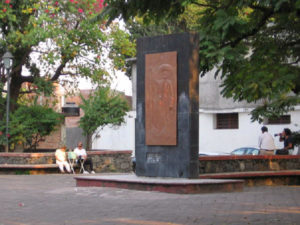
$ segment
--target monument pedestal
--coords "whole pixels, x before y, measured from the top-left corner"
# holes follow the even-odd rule
[[[148,191],[153,191],[170,193],[181,194],[193,194],[208,193],[231,192],[238,192],[243,191],[244,184],[244,180],[234,180],[226,179],[222,180],[204,179],[168,178],[160,178],[138,177],[133,174],[124,174],[120,175],[111,175],[85,176],[81,176],[75,177],[77,187],[103,187],[118,188],[135,190]]]
[[[198,40],[197,36],[187,33],[163,36],[149,37],[138,39],[137,46],[137,114],[135,132],[135,138],[136,172],[137,176],[156,177],[191,178],[198,178],[198,150],[199,128],[199,101]]]
[[[197,37],[188,33],[182,34],[154,37],[138,39],[137,72],[137,104],[136,109],[137,113],[135,135],[136,174],[85,176],[75,177],[77,186],[82,187],[92,186],[117,188],[187,194],[242,191],[244,182],[240,180],[223,180],[199,179],[198,163],[199,115],[198,66],[198,54]]]

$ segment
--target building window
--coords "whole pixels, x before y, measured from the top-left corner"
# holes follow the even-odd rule
[[[219,113],[221,114],[216,114],[216,129],[238,129],[239,124],[238,121],[238,113]]]
[[[289,124],[291,123],[291,119],[290,115],[281,115],[283,116],[272,118],[268,118],[268,124]]]

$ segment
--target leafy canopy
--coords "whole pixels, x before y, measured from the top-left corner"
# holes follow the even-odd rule
[[[20,140],[30,146],[30,136],[35,144],[44,135],[43,131],[47,131],[54,126],[40,126],[42,130],[34,129],[27,133],[27,127],[36,127],[38,120],[25,117],[22,113],[31,115],[35,118],[39,114],[47,120],[54,121],[54,112],[44,107],[34,106],[24,106],[34,102],[29,97],[43,95],[47,97],[54,95],[54,83],[58,82],[64,85],[67,91],[74,88],[81,78],[89,78],[98,85],[107,85],[111,77],[110,70],[122,68],[123,58],[119,51],[127,55],[136,54],[131,52],[131,42],[124,43],[122,40],[126,38],[126,33],[118,28],[116,22],[111,29],[105,25],[105,19],[98,21],[93,19],[104,7],[103,0],[1,0],[0,5],[0,57],[7,49],[14,55],[14,62],[11,74],[11,97],[10,106],[13,123],[11,130],[11,141],[16,142]],[[0,123],[5,124],[5,97],[6,91],[4,87],[7,79],[3,66],[0,62],[0,107]],[[112,57],[115,65],[111,65],[108,55]],[[111,49],[112,53],[108,54]]]
[[[121,125],[124,121],[124,117],[129,109],[127,101],[119,94],[110,90],[108,87],[100,87],[91,94],[87,100],[81,95],[82,103],[80,107],[84,112],[84,116],[80,118],[79,127],[83,128],[84,133],[87,137],[88,144],[87,145],[89,149],[89,139],[92,134],[98,129],[103,129],[107,125],[117,126]]]
[[[78,77],[90,78],[95,83],[103,84],[109,82],[110,76],[109,72],[107,68],[109,64],[107,55],[110,49],[111,45],[115,45],[114,49],[116,49],[115,38],[110,35],[110,30],[104,24],[105,18],[101,21],[92,20],[103,8],[103,0],[62,0],[58,1],[52,0],[2,0],[0,4],[0,56],[7,50],[11,51],[14,57],[14,63],[12,72],[11,91],[13,107],[21,94],[33,93],[49,95],[53,94],[53,82],[60,81],[61,84],[70,85],[72,88],[78,81]],[[0,71],[0,82],[3,84],[7,81],[1,66]],[[116,69],[121,67],[120,61],[118,61],[118,55],[113,55],[117,63]],[[118,31],[116,24],[113,31],[123,35],[122,31]],[[22,86],[25,81],[33,84],[26,87]]]
[[[153,26],[152,21],[165,25],[170,24],[185,31],[193,31],[199,33],[200,41],[199,50],[200,58],[200,70],[202,76],[212,69],[217,68],[216,76],[221,76],[223,80],[223,96],[232,98],[236,101],[259,102],[260,106],[252,111],[252,119],[262,121],[264,117],[274,117],[293,109],[294,106],[300,103],[299,95],[300,91],[299,61],[300,45],[300,0],[265,0],[261,1],[253,0],[212,0],[208,1],[202,0],[151,1],[147,0],[130,0],[126,1],[116,0],[107,0],[108,6],[102,14],[111,13],[111,19],[120,15],[127,21],[136,21],[135,16],[143,18],[144,23],[150,26],[141,26],[146,31],[145,27]],[[161,32],[163,33],[174,32],[175,28]],[[140,30],[135,30],[137,35]]]

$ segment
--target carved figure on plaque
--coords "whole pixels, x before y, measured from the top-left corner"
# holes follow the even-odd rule
[[[171,81],[172,71],[172,67],[168,64],[163,64],[159,66],[158,72],[155,75],[157,76],[150,85],[151,93],[155,93],[158,98],[151,98],[150,111],[151,111],[164,118],[165,119],[159,120],[154,120],[152,126],[152,131],[156,136],[160,136],[165,131],[168,136],[167,130],[170,125],[171,119],[170,121],[169,113],[173,110],[175,105],[174,103],[175,99],[174,92],[175,92]]]
[[[176,129],[177,93],[177,81],[176,77],[177,73],[176,62],[176,53],[172,52],[171,57],[171,62],[169,57],[168,59],[171,63],[167,61],[164,55],[163,60],[159,60],[162,56],[154,59],[154,63],[150,64],[151,65],[146,76],[146,141],[148,145],[176,145]]]

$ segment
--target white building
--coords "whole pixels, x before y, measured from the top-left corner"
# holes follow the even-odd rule
[[[285,128],[289,128],[293,131],[300,130],[300,106],[296,106],[295,111],[290,112],[286,115],[282,116],[279,120],[266,120],[263,125],[256,122],[251,122],[251,118],[250,114],[251,110],[255,108],[256,104],[243,102],[235,102],[231,99],[225,99],[220,95],[221,87],[220,89],[221,80],[214,78],[213,71],[200,78],[199,90],[200,94],[199,123],[199,152],[204,153],[229,153],[236,148],[245,147],[258,147],[258,138],[261,133],[261,127],[264,125],[268,127],[270,134],[280,133]],[[135,120],[136,86],[136,65],[133,64],[132,74],[133,90],[132,103],[133,101],[133,111],[128,113],[125,124],[118,128],[105,127],[100,133],[100,136],[94,138],[93,145],[93,149],[128,150],[134,150],[135,131],[134,118]],[[283,148],[283,143],[278,140],[280,138],[274,138],[276,147]]]
[[[221,153],[225,152],[228,153],[237,148],[244,147],[254,147],[258,148],[258,138],[261,133],[261,127],[264,125],[268,127],[269,133],[273,135],[281,132],[285,128],[289,128],[293,131],[300,130],[300,106],[297,106],[294,111],[288,113],[277,120],[270,120],[266,119],[262,125],[257,122],[251,122],[251,117],[250,112],[258,104],[242,102],[235,102],[231,99],[225,99],[220,95],[221,87],[220,89],[221,79],[214,79],[213,72],[205,75],[204,77],[200,78],[200,85],[199,90],[200,94],[199,127],[200,132],[199,139],[199,151],[205,153],[214,152]],[[279,148],[283,148],[283,143],[279,141],[278,137],[274,138],[276,147]]]

